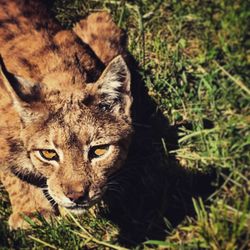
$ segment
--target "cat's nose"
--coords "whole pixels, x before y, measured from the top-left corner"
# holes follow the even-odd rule
[[[72,189],[67,192],[66,196],[73,202],[78,204],[82,204],[86,202],[89,198],[89,191],[88,187],[85,187],[85,188],[81,190],[83,191],[76,191],[72,190]]]

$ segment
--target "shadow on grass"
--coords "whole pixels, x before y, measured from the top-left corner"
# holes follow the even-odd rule
[[[169,155],[168,152],[178,148],[178,134],[179,126],[170,126],[167,120],[157,108],[148,95],[145,87],[139,75],[136,71],[137,66],[133,59],[133,63],[129,62],[133,77],[133,84],[132,88],[134,99],[134,106],[133,108],[135,132],[128,158],[126,164],[121,171],[111,178],[111,185],[104,199],[108,207],[109,212],[104,215],[120,227],[120,232],[119,239],[121,244],[131,247],[139,244],[148,239],[163,240],[187,215],[194,216],[194,209],[192,201],[192,197],[201,197],[205,200],[215,189],[213,182],[216,178],[215,171],[210,173],[204,174],[185,169],[184,167],[179,166],[178,162],[174,155]],[[163,138],[166,144],[164,149],[162,142]],[[189,123],[181,126],[191,126]]]

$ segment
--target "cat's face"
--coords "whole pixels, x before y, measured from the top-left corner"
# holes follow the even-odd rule
[[[23,89],[21,94],[11,83],[6,71],[5,75],[6,87],[11,95],[22,122],[21,138],[26,152],[20,152],[20,157],[26,154],[28,158],[29,164],[24,164],[20,166],[19,172],[26,171],[46,178],[49,194],[56,203],[69,209],[73,212],[79,213],[99,199],[107,187],[107,178],[122,165],[126,157],[132,130],[130,114],[131,99],[130,90],[130,76],[126,65],[121,57],[117,57],[110,64],[96,83],[65,88],[55,90],[39,88],[35,85],[30,85],[21,78],[17,78]],[[58,84],[67,86],[67,82],[62,83]],[[65,76],[62,81],[68,81]],[[24,93],[26,90],[26,98]]]

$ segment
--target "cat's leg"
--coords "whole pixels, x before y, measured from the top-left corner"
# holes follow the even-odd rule
[[[127,38],[125,32],[121,29],[114,23],[110,14],[106,12],[98,12],[90,14],[87,18],[81,20],[74,26],[73,30],[76,34],[84,43],[88,44],[100,60],[106,65],[114,58],[118,55],[122,55],[126,61],[127,51],[126,53]]]
[[[9,225],[11,229],[24,228],[29,227],[29,224],[23,219],[23,215],[32,218],[34,218],[37,212],[44,216],[46,219],[50,219],[55,213],[50,202],[46,198],[42,190],[41,189],[21,180],[10,172],[5,171],[0,173],[1,180],[3,184],[9,195],[10,200],[12,207],[12,213],[9,219]]]

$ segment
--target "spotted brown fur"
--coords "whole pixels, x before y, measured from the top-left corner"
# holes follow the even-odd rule
[[[74,30],[63,30],[51,16],[46,6],[39,1],[25,0],[0,0],[0,115],[0,174],[1,180],[9,194],[12,207],[12,214],[9,220],[9,225],[14,229],[19,227],[26,228],[27,224],[23,220],[20,213],[33,217],[35,212],[39,212],[47,218],[57,214],[57,206],[75,206],[79,201],[81,206],[87,207],[95,203],[96,197],[100,198],[107,185],[108,176],[121,167],[127,155],[130,138],[133,130],[131,124],[130,108],[132,100],[130,89],[130,73],[122,56],[126,58],[125,35],[113,22],[109,14],[102,12],[93,14],[75,26]],[[55,150],[58,160],[50,161],[42,157],[41,150]],[[89,153],[93,147],[99,147],[106,148],[100,158],[94,156],[90,158]]]

